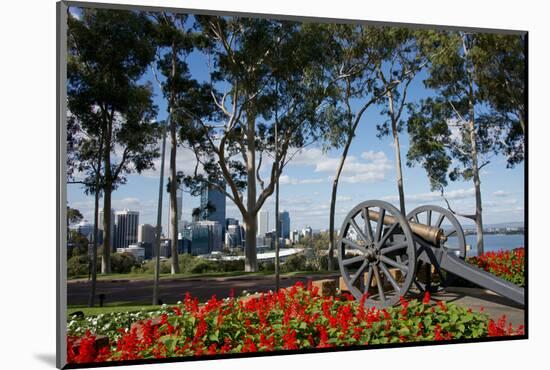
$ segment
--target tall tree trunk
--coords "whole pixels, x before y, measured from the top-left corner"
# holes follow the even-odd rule
[[[403,215],[406,215],[405,202],[404,192],[403,185],[403,180],[401,159],[400,150],[400,145],[397,126],[397,119],[395,116],[393,101],[393,95],[390,89],[387,94],[388,98],[389,106],[388,106],[391,119],[392,131],[393,138],[394,142],[395,158],[396,162],[396,177],[399,196],[400,210]]]
[[[484,253],[484,244],[483,231],[482,212],[481,183],[479,173],[479,168],[478,164],[477,151],[476,136],[473,115],[469,123],[469,127],[470,141],[472,149],[471,153],[472,161],[472,169],[475,192],[476,205],[475,216],[476,227],[477,237],[477,251],[478,257]]]
[[[177,204],[177,183],[176,160],[177,142],[175,121],[171,120],[170,131],[172,145],[170,155],[170,169],[171,173],[170,175],[171,179],[170,184],[170,219],[171,255],[171,273],[176,274],[180,272],[177,249],[178,237],[178,221],[177,217],[178,213]]]
[[[174,80],[176,75],[177,61],[177,53],[175,40],[172,43],[172,67],[171,71],[172,85],[169,105],[170,133],[172,147],[171,145],[170,160],[171,179],[170,186],[170,220],[171,256],[171,274],[175,274],[180,272],[177,249],[178,237],[178,221],[177,217],[178,213],[177,206],[177,173],[176,164],[177,146],[176,121],[172,115],[174,113],[175,95],[175,89]]]
[[[97,256],[98,238],[99,208],[100,183],[101,167],[102,159],[101,161],[102,152],[102,148],[103,142],[101,139],[98,152],[98,156],[96,176],[95,184],[94,205],[94,217],[93,240],[92,250],[91,269],[91,286],[88,304],[89,307],[94,307],[95,303],[96,288],[97,276]]]
[[[256,176],[255,172],[256,166],[255,157],[256,153],[255,144],[255,113],[251,107],[247,112],[247,198],[248,219],[246,221],[246,234],[245,257],[245,271],[250,272],[254,272],[258,271],[257,257],[256,252],[256,236],[257,222],[256,218],[257,214],[256,205]]]
[[[468,127],[471,150],[472,168],[472,173],[475,191],[476,205],[475,217],[477,237],[477,253],[480,257],[484,252],[483,224],[482,219],[482,209],[481,186],[479,171],[477,144],[477,138],[475,124],[475,104],[474,106],[475,93],[474,89],[475,71],[470,59],[469,51],[466,45],[466,36],[464,33],[462,37],[464,54],[467,60],[466,68],[468,77],[468,104],[469,118]]]
[[[111,204],[112,182],[111,160],[110,156],[111,150],[112,126],[108,125],[105,131],[104,153],[105,177],[104,200],[103,211],[104,215],[103,220],[103,248],[101,272],[103,274],[107,274],[111,272],[111,263],[110,254],[112,246],[111,245],[111,234],[114,230],[111,230]]]
[[[335,215],[335,209],[339,178],[343,169],[348,153],[350,147],[353,139],[356,125],[351,133],[350,132],[345,145],[344,150],[340,159],[336,173],[333,182],[331,197],[330,211],[329,220],[329,241],[328,264],[328,270],[331,271],[334,269],[333,263],[335,244],[335,227],[334,223]]]

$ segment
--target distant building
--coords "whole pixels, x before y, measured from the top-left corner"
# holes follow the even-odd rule
[[[303,238],[304,237],[311,237],[313,235],[313,231],[311,227],[309,226],[305,226],[307,227],[303,228],[301,232]]]
[[[280,233],[278,235],[284,239],[289,239],[290,237],[290,221],[289,212],[285,210],[285,211],[279,213]]]
[[[216,251],[222,251],[222,245],[223,241],[222,236],[222,224],[216,221],[199,221],[187,225],[183,233],[183,239],[187,239],[189,241],[183,244],[188,248],[185,252],[195,255],[200,255],[209,254]]]
[[[222,230],[222,238],[225,232],[226,214],[226,195],[213,185],[204,185],[201,191],[201,220],[208,221],[218,222]]]
[[[226,218],[225,227],[227,230],[230,225],[239,225],[239,221],[237,219],[233,218]]]
[[[258,218],[257,223],[257,235],[260,236],[265,236],[269,231],[269,212],[266,210],[259,210],[257,218]]]
[[[138,233],[137,242],[149,243],[154,244],[155,238],[155,227],[149,224],[140,224],[138,227]]]
[[[241,248],[243,245],[244,236],[243,235],[243,230],[238,224],[236,225],[229,225],[226,232],[225,237],[225,243],[228,248],[233,249]]]
[[[116,233],[114,242],[116,248],[127,248],[131,244],[135,244],[137,241],[138,234],[139,216],[139,212],[135,211],[131,211],[126,209],[127,210],[119,211],[115,212],[116,220]]]
[[[137,246],[143,248],[144,252],[144,259],[147,260],[152,259],[154,256],[154,241],[153,243],[145,242],[139,242],[135,244]]]
[[[162,239],[160,243],[160,257],[170,258],[171,256],[171,240],[169,239]]]
[[[293,243],[299,243],[301,235],[301,233],[297,230],[293,230],[290,234],[290,241]]]

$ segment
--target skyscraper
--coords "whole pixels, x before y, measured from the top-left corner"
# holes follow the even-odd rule
[[[155,239],[155,227],[149,224],[140,224],[138,228],[138,232],[137,241],[141,243],[149,243],[153,244]]]
[[[202,188],[201,195],[201,219],[207,221],[217,221],[221,226],[222,224],[222,229],[225,229],[226,215],[226,199],[225,195],[219,190],[215,187],[211,185],[206,185]]]
[[[257,235],[260,236],[264,236],[268,233],[269,229],[269,212],[266,210],[261,210],[258,212],[257,229]]]
[[[285,211],[279,213],[280,231],[280,232],[279,236],[284,239],[289,239],[290,237],[290,221],[289,212],[285,210]]]
[[[139,212],[135,211],[131,211],[126,209],[127,210],[119,211],[115,212],[116,220],[116,225],[115,248],[127,248],[131,244],[137,243],[138,232],[139,216]]]

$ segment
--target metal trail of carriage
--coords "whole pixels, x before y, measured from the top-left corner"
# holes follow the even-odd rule
[[[367,295],[365,302],[366,306],[385,307],[398,303],[400,296],[404,296],[414,284],[419,291],[437,292],[450,285],[455,278],[459,277],[508,298],[521,305],[525,304],[524,289],[485,271],[466,262],[466,245],[464,233],[461,225],[454,215],[446,209],[437,206],[429,205],[419,207],[410,212],[406,217],[396,208],[387,202],[376,200],[370,200],[361,203],[350,211],[343,222],[338,239],[338,257],[341,274],[350,292],[359,300],[363,295]],[[417,272],[420,265],[427,266],[423,278]],[[451,236],[455,240],[455,244],[450,243]]]

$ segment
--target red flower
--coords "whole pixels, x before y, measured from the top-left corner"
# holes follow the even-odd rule
[[[429,291],[426,291],[424,295],[422,303],[424,304],[428,304],[430,303],[430,299],[431,299]]]

